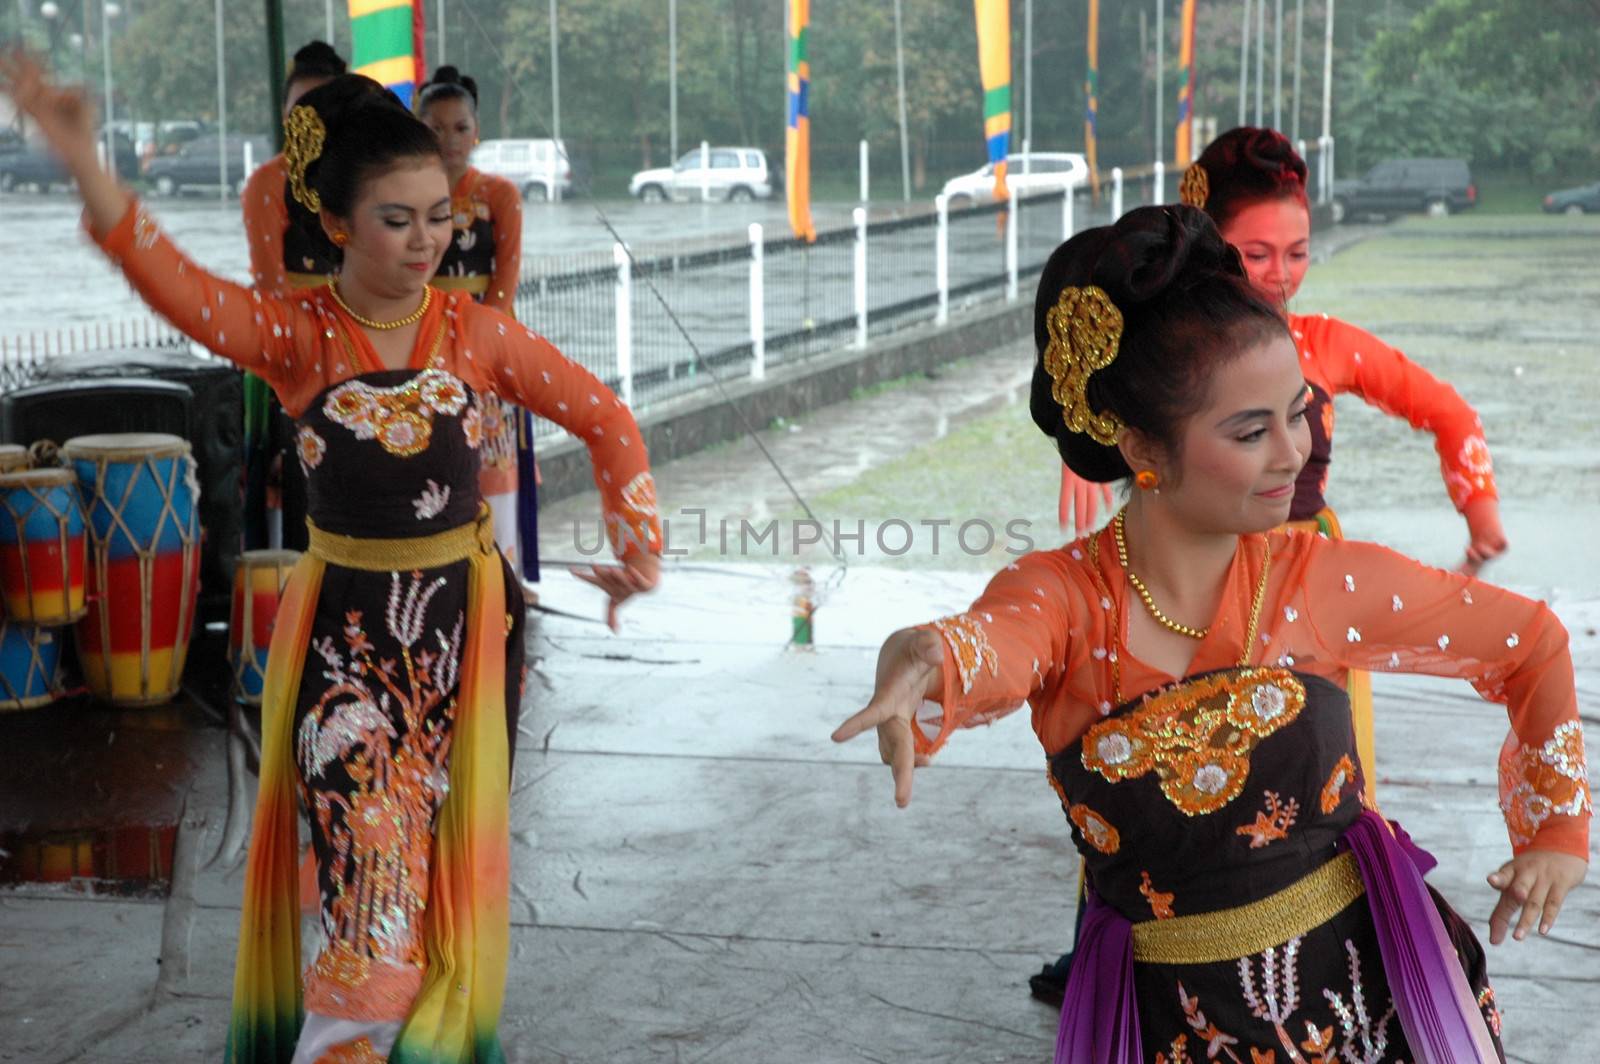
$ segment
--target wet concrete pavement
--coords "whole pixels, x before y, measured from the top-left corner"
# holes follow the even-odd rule
[[[822,590],[813,650],[790,647],[793,564],[704,550],[669,562],[661,591],[628,607],[622,634],[569,617],[539,616],[529,635],[534,674],[521,720],[513,816],[513,959],[502,1029],[512,1061],[1047,1061],[1057,1014],[1027,997],[1026,976],[1068,944],[1076,862],[1024,713],[958,738],[918,780],[913,805],[897,811],[871,741],[835,747],[826,734],[868,697],[877,646],[890,629],[962,608],[996,567],[979,558],[917,556],[895,567],[855,558],[839,578],[819,551],[808,557]],[[171,894],[163,900],[110,898],[37,887],[0,892],[0,1061],[216,1060],[227,1020],[241,874],[227,859],[229,783],[224,732],[204,727],[187,742],[197,769],[180,805]],[[997,511],[1053,515],[1054,469],[1035,452],[1012,454],[1006,419],[1025,418],[1026,352],[977,353],[948,372],[877,391],[763,434],[772,453],[824,519],[855,514],[817,501],[871,498],[850,492],[955,443],[1024,468],[1015,477],[948,492],[936,467],[903,506],[959,518],[979,498]],[[1442,863],[1430,879],[1482,932],[1495,897],[1482,880],[1508,852],[1493,781],[1505,716],[1462,684],[1406,677],[1376,678],[1381,800]],[[1523,474],[1503,484],[1514,551],[1488,575],[1553,599],[1570,632],[1588,724],[1600,723],[1600,589],[1582,545],[1593,543],[1594,499],[1556,497],[1538,478],[1557,468],[1584,479],[1596,466],[1580,435],[1519,443]],[[1600,974],[1600,881],[1575,891],[1551,937],[1489,950],[1512,1060],[1547,1064],[1570,1059],[1584,1040]],[[1442,506],[1429,446],[1390,438],[1343,406],[1335,481],[1373,535],[1447,562],[1459,548],[1460,522]],[[751,517],[788,517],[797,507],[754,446],[740,442],[658,468],[665,503]],[[543,516],[545,558],[574,559],[569,523],[595,513],[593,496],[554,504]],[[601,615],[598,595],[552,563],[541,592],[544,604],[588,618]],[[1530,367],[1538,395],[1582,386]],[[1414,449],[1404,475],[1367,442]],[[1494,394],[1462,364],[1462,389]],[[1492,442],[1508,431],[1486,412]]]

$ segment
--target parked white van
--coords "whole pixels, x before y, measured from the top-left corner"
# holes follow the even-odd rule
[[[1046,192],[1059,192],[1069,184],[1084,184],[1089,176],[1086,158],[1080,153],[1051,153],[1031,152],[1025,161],[1021,152],[1007,155],[1007,184],[1021,196]],[[993,164],[987,164],[981,169],[946,181],[942,190],[952,207],[992,201],[994,178]]]
[[[630,194],[645,202],[659,202],[670,199],[691,200],[705,198],[737,202],[771,198],[773,190],[765,154],[761,149],[746,147],[712,147],[703,152],[699,147],[688,151],[670,168],[655,168],[634,173],[629,186]]]
[[[483,141],[473,150],[470,164],[486,173],[496,175],[511,181],[528,201],[543,201],[551,198],[554,187],[563,199],[571,193],[572,173],[564,143],[549,139],[492,139]]]

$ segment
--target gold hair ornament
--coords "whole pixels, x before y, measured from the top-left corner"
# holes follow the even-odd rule
[[[1184,171],[1179,186],[1179,196],[1181,204],[1203,209],[1209,197],[1209,177],[1207,171],[1199,162],[1194,162]]]
[[[1100,445],[1113,446],[1124,423],[1113,413],[1097,413],[1090,409],[1086,396],[1086,388],[1093,373],[1110,365],[1116,358],[1124,323],[1121,313],[1103,289],[1091,285],[1083,287],[1069,286],[1062,291],[1055,306],[1047,314],[1046,323],[1049,340],[1044,355],[1044,365],[1053,382],[1051,395],[1062,407],[1063,420],[1070,431],[1086,433]]]
[[[314,214],[321,211],[320,195],[306,184],[305,175],[308,166],[321,156],[326,136],[326,128],[315,109],[307,105],[297,105],[290,112],[284,124],[285,140],[283,153],[291,193],[296,201]]]

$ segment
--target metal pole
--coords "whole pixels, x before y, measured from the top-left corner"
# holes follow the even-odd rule
[[[552,97],[552,135],[556,143],[553,148],[553,155],[559,155],[562,149],[560,115],[559,66],[559,37],[557,11],[557,0],[549,0]],[[551,202],[558,202],[560,198],[560,186],[558,180],[551,180]],[[631,379],[629,385],[631,391]]]
[[[1165,162],[1158,159],[1153,166],[1153,197],[1150,205],[1161,205],[1164,200]]]
[[[1075,226],[1074,216],[1075,196],[1077,189],[1077,181],[1069,181],[1064,192],[1062,222],[1062,241],[1070,239],[1073,234]]]
[[[101,3],[101,33],[104,76],[105,116],[105,135],[106,167],[113,177],[117,177],[117,172],[114,134],[112,130],[113,112],[113,77],[111,65],[109,40],[110,34],[111,13],[109,4]]]
[[[331,45],[335,45],[334,35],[335,31],[334,14],[334,7],[333,0],[325,0],[325,40]]]
[[[1293,109],[1291,120],[1291,139],[1300,140],[1301,90],[1302,72],[1304,0],[1296,0],[1296,20],[1292,85]]]
[[[748,228],[751,253],[749,280],[749,318],[752,348],[751,378],[755,380],[765,379],[764,306],[764,261],[763,226],[759,223],[751,223]]]
[[[677,0],[669,0],[668,9],[669,81],[669,135],[670,147],[669,166],[675,164],[678,157],[678,145],[679,141],[677,95]]]
[[[1033,11],[1033,0],[1025,0],[1024,5],[1024,108],[1023,139],[1025,144],[1031,145],[1033,130],[1032,123],[1033,109],[1032,105],[1033,87],[1033,47],[1032,43]],[[1025,152],[1025,173],[1028,167],[1027,157]]]
[[[267,35],[268,85],[272,111],[266,127],[274,131],[273,136],[275,146],[281,149],[283,140],[282,121],[286,72],[282,0],[264,0]]]
[[[434,65],[437,67],[446,63],[446,33],[445,0],[437,0],[436,9],[436,36],[437,54]]]
[[[1256,7],[1257,20],[1256,25],[1254,124],[1259,127],[1264,123],[1264,66],[1266,31],[1265,14],[1266,0],[1257,0]]]
[[[1113,167],[1112,172],[1113,185],[1111,215],[1110,221],[1114,223],[1120,218],[1123,212],[1123,187],[1124,175],[1121,167]]]
[[[869,201],[870,195],[869,166],[869,142],[863,137],[859,143],[859,201],[865,203]]]
[[[1008,183],[1009,203],[1006,217],[1005,248],[1006,281],[1005,296],[1007,303],[1014,302],[1018,299],[1018,236],[1019,224],[1017,188],[1015,183]]]
[[[1323,138],[1331,138],[1331,95],[1333,34],[1335,7],[1334,0],[1327,0],[1323,73],[1323,94],[1321,132]]]
[[[938,300],[935,324],[942,326],[949,320],[949,229],[948,200],[945,194],[941,193],[935,197],[936,216],[937,220],[935,258],[935,277]]]
[[[1155,110],[1155,147],[1154,158],[1159,161],[1164,159],[1164,11],[1167,0],[1156,0],[1156,87]],[[1155,202],[1160,203],[1159,188],[1158,184],[1158,194]]]
[[[894,14],[895,26],[898,104],[898,119],[900,135],[900,149],[902,169],[902,191],[903,201],[910,202],[911,185],[910,180],[904,57],[902,23],[902,0],[895,0]]]
[[[217,93],[219,136],[219,206],[226,207],[229,197],[227,127],[226,92],[226,77],[223,18],[223,0],[215,0],[215,27],[217,74]]]
[[[1273,128],[1282,132],[1283,74],[1283,0],[1275,0],[1275,66],[1273,108]]]
[[[854,264],[854,300],[856,316],[856,327],[855,346],[862,349],[867,345],[868,329],[867,241],[867,213],[864,208],[858,207],[853,210],[853,218],[855,229]]]
[[[1246,124],[1247,114],[1247,97],[1249,56],[1251,0],[1244,0],[1239,71],[1238,100],[1238,114],[1237,125],[1242,126]]]

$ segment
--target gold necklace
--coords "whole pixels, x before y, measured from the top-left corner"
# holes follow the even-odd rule
[[[424,296],[419,306],[408,315],[390,322],[382,322],[362,316],[354,311],[345,301],[340,294],[337,281],[329,286],[331,294],[336,303],[352,318],[364,327],[376,330],[384,331],[402,328],[416,323],[425,315],[431,303],[433,289],[431,285],[425,287]]]
[[[1198,640],[1203,640],[1209,632],[1209,627],[1197,628],[1172,620],[1158,607],[1146,585],[1130,568],[1124,532],[1125,511],[1119,511],[1113,521],[1113,529],[1119,562],[1129,581],[1141,598],[1147,610],[1158,623],[1169,630],[1181,635]]]

